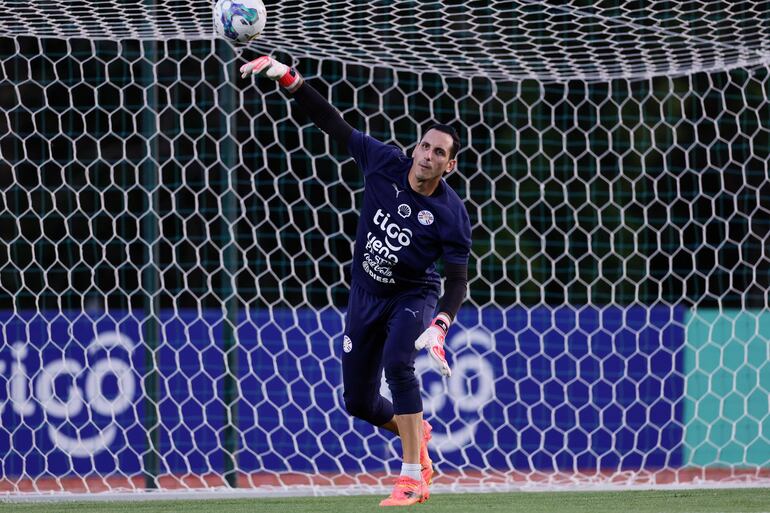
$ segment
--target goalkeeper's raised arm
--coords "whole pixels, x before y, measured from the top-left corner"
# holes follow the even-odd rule
[[[311,86],[305,83],[303,77],[294,69],[268,56],[262,56],[245,64],[240,68],[241,74],[244,78],[250,74],[262,76],[278,82],[287,92],[292,94],[296,101],[308,115],[314,124],[338,142],[342,148],[347,148],[350,136],[354,129],[344,120],[336,109]]]

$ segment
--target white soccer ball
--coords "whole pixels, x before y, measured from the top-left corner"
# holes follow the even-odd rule
[[[217,0],[213,12],[214,29],[218,35],[234,42],[245,43],[258,37],[265,28],[267,12],[262,0]]]

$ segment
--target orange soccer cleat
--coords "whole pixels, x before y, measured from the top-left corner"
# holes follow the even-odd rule
[[[418,503],[422,503],[428,500],[430,494],[429,489],[426,483],[422,481],[418,481],[407,476],[400,476],[396,482],[390,496],[380,502],[380,506],[408,506]]]
[[[426,485],[430,485],[432,482],[433,470],[432,461],[430,458],[428,451],[428,443],[432,437],[431,433],[432,427],[426,420],[422,420],[423,430],[422,438],[420,448],[419,461],[422,467],[421,472],[423,480]]]

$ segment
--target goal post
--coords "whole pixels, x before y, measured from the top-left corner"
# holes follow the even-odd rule
[[[400,462],[398,441],[345,413],[341,395],[340,357],[352,246],[364,182],[353,161],[309,121],[273,83],[239,79],[239,64],[266,51],[292,62],[353,126],[407,150],[431,120],[453,124],[464,143],[457,172],[447,178],[469,210],[473,233],[468,297],[446,341],[454,375],[443,381],[423,354],[415,362],[432,431],[436,490],[496,490],[540,487],[765,484],[770,476],[770,254],[770,71],[766,57],[766,7],[751,1],[717,14],[655,1],[647,11],[603,1],[594,8],[545,6],[527,1],[481,7],[471,2],[415,3],[316,2],[302,13],[300,2],[267,3],[269,23],[262,37],[245,50],[211,38],[210,1],[0,1],[0,338],[0,493],[17,498],[45,493],[198,490],[322,494],[382,491]]]

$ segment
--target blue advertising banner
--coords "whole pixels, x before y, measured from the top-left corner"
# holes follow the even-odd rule
[[[226,467],[226,427],[234,428],[236,469],[243,472],[280,471],[304,472],[377,471],[397,462],[392,439],[363,422],[349,418],[342,405],[339,357],[344,326],[341,312],[330,310],[252,310],[227,320],[220,311],[163,311],[155,321],[126,312],[97,315],[81,313],[6,313],[1,315],[0,380],[0,448],[3,476],[132,475],[141,474],[155,432],[159,473],[186,474],[222,473]],[[434,427],[433,445],[444,469],[469,467],[527,470],[622,470],[676,467],[682,464],[684,309],[663,307],[462,309],[446,343],[454,375],[442,381],[425,353],[414,363],[422,381],[425,410]],[[236,384],[234,408],[226,403],[228,382]],[[235,355],[226,354],[225,336],[233,337]],[[228,423],[229,411],[237,413]]]
[[[140,345],[140,323],[130,316],[93,318],[81,313],[25,312],[17,314],[7,313],[0,316],[3,338],[0,354],[0,449],[3,476],[55,476],[121,472],[130,475],[140,473],[146,440],[140,376],[145,367],[144,350]]]

